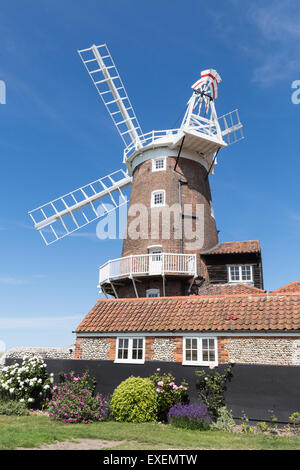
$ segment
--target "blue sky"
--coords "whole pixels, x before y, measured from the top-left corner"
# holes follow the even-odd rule
[[[98,1],[14,0],[1,4],[0,29],[0,79],[6,82],[7,103],[0,106],[1,196],[0,231],[0,348],[25,345],[38,346],[67,346],[74,341],[72,331],[98,298],[97,282],[98,266],[120,255],[122,242],[118,240],[99,241],[96,237],[96,223],[48,248],[32,227],[26,211],[120,168],[122,159],[123,145],[80,60],[76,50],[106,42],[116,62],[144,132],[172,127],[190,95],[190,86],[205,68],[216,68],[222,77],[216,107],[219,115],[238,107],[244,126],[245,140],[221,152],[215,174],[211,179],[214,208],[221,241],[260,239],[263,252],[265,288],[271,290],[299,278],[300,255],[299,144],[300,106],[291,103],[291,83],[300,78],[300,2],[296,1],[215,0],[209,4],[205,1],[143,1],[132,0],[109,2]]]

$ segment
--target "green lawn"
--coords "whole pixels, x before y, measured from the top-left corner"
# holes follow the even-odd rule
[[[17,447],[37,447],[41,444],[80,438],[99,439],[114,441],[127,441],[129,445],[123,444],[113,449],[169,449],[173,448],[182,449],[289,449],[300,449],[300,439],[293,437],[281,437],[273,436],[236,434],[218,431],[190,431],[173,428],[167,425],[146,423],[139,424],[108,422],[88,424],[66,424],[54,422],[45,416],[14,417],[10,416],[0,416],[0,450],[13,449]]]

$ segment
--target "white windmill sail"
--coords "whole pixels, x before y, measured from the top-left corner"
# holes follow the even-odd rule
[[[120,76],[106,44],[102,44],[77,51],[112,119],[125,145],[124,157],[128,170],[132,171],[132,161],[140,152],[142,148],[151,148],[167,146],[172,149],[179,148],[178,158],[184,142],[184,148],[198,153],[205,159],[211,172],[216,162],[216,157],[219,150],[243,138],[242,124],[240,122],[238,111],[235,110],[218,118],[216,113],[214,101],[217,97],[218,87],[221,79],[215,69],[208,69],[203,71],[199,80],[193,84],[193,94],[188,103],[187,109],[180,128],[155,131],[143,134],[139,123]],[[35,227],[41,234],[47,246],[84,226],[128,202],[123,190],[131,184],[132,178],[123,170],[117,171],[39,207],[29,212]],[[114,198],[118,194],[118,201]]]
[[[98,92],[110,115],[126,147],[133,143],[137,149],[142,146],[140,140],[143,133],[118,71],[113,60],[106,44],[96,46],[94,45],[89,48],[77,51],[81,58]]]
[[[29,212],[29,214],[34,223],[34,227],[39,231],[47,246],[62,238],[70,234],[125,204],[128,202],[126,196],[122,191],[131,184],[133,178],[121,169],[78,189],[62,196]]]
[[[237,109],[236,109],[218,118],[218,120],[221,130],[221,134],[223,139],[228,146],[239,141],[244,138],[243,130],[243,126],[240,121],[239,114]]]

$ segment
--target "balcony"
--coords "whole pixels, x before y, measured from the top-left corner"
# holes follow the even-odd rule
[[[125,257],[109,261],[100,267],[99,276],[99,287],[118,279],[127,278],[133,279],[134,277],[176,275],[180,276],[197,277],[197,269],[196,254],[185,254],[163,253],[152,253],[154,254],[134,255]]]

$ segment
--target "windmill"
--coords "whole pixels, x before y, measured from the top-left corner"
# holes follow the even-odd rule
[[[106,44],[77,51],[124,144],[123,163],[124,167],[28,212],[35,226],[48,246],[127,203],[124,189],[131,185],[130,205],[135,202],[143,202],[149,209],[166,201],[170,204],[175,200],[181,204],[185,192],[188,201],[189,181],[196,174],[198,179],[194,186],[199,194],[199,201],[204,199],[209,211],[208,238],[205,242],[205,246],[213,246],[217,241],[217,234],[212,208],[209,185],[207,175],[213,172],[218,152],[223,148],[243,138],[242,127],[237,109],[218,118],[215,107],[219,84],[221,79],[217,72],[213,69],[203,71],[200,78],[192,87],[193,92],[180,127],[176,129],[159,130],[143,133],[116,66]],[[146,243],[128,239],[124,240],[122,257],[108,262],[100,268],[99,286],[106,295],[127,296],[128,288],[127,281],[132,283],[134,295],[139,296],[139,290],[158,291],[153,286],[157,284],[157,278],[162,280],[163,293],[166,294],[166,278],[172,277],[173,286],[176,277],[194,279],[199,273],[197,266],[197,253],[191,253],[184,245],[183,240],[165,244],[159,235],[154,244],[151,240]],[[161,189],[163,182],[173,186],[172,198],[167,195],[165,189]],[[153,171],[146,175],[144,169],[150,165]],[[147,189],[149,194],[141,189],[141,185]],[[164,176],[159,170],[165,170]]]

